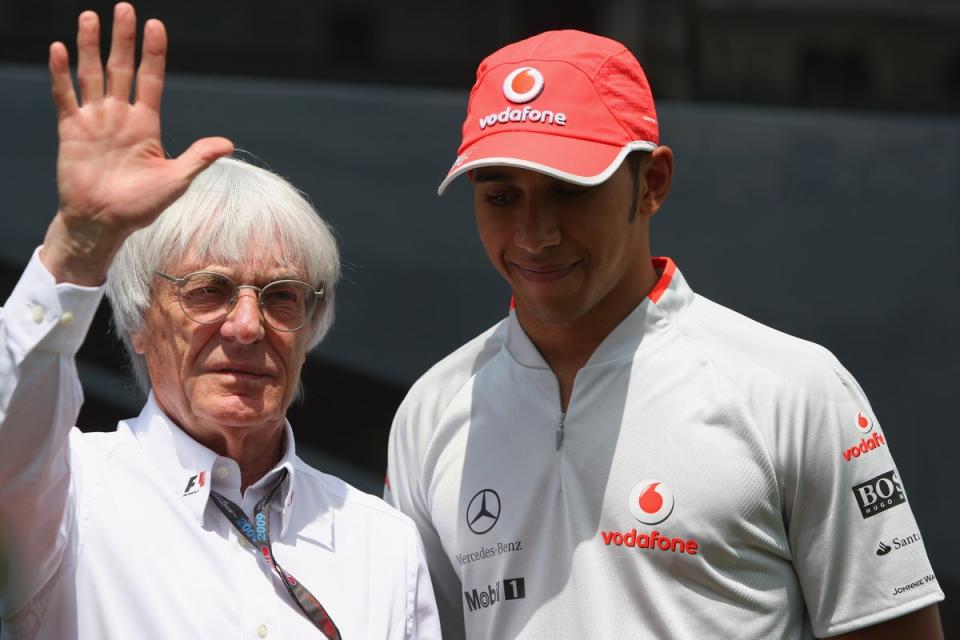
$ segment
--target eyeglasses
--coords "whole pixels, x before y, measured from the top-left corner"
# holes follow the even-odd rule
[[[179,304],[185,315],[195,322],[206,324],[218,322],[227,316],[237,303],[240,289],[247,288],[257,292],[259,308],[265,323],[277,331],[290,332],[303,328],[311,318],[324,292],[322,288],[315,291],[310,284],[295,280],[278,280],[261,287],[250,285],[239,285],[225,275],[208,271],[193,272],[179,278],[156,271],[157,275],[176,284]]]

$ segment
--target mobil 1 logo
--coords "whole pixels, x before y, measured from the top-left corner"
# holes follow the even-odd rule
[[[894,469],[853,487],[852,489],[863,518],[868,518],[904,503],[906,500],[901,483]]]
[[[465,600],[468,610],[472,612],[499,604],[502,601],[516,600],[525,598],[525,578],[519,577],[502,580],[502,588],[499,580],[480,589],[475,588],[469,591],[464,591]]]

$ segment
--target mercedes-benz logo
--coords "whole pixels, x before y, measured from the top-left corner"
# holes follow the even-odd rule
[[[466,511],[466,521],[469,528],[475,534],[483,534],[492,529],[499,519],[501,507],[499,495],[493,489],[483,489],[474,495],[469,504]]]

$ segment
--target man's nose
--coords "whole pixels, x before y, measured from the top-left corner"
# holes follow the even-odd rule
[[[561,232],[557,217],[550,207],[531,201],[517,211],[515,220],[514,237],[514,243],[519,247],[531,253],[536,253],[551,246],[559,244],[561,240]]]
[[[252,343],[262,339],[265,333],[264,321],[260,310],[258,293],[250,289],[241,288],[237,294],[237,301],[226,317],[221,327],[221,332],[225,337],[233,339],[244,344]]]

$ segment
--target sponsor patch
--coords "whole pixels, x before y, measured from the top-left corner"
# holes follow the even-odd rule
[[[886,445],[884,436],[878,433],[874,433],[870,438],[862,438],[859,444],[850,447],[843,452],[843,458],[848,462],[861,456],[869,453],[881,447]]]
[[[528,105],[522,109],[506,107],[501,111],[488,114],[479,118],[478,125],[481,130],[501,124],[524,122],[528,122],[559,126],[567,126],[567,113],[544,109],[534,109]]]
[[[640,522],[651,525],[658,524],[666,520],[672,512],[674,507],[674,495],[668,486],[659,480],[643,480],[634,486],[630,493],[629,506],[632,514]]]
[[[206,471],[202,471],[197,474],[190,477],[184,490],[183,497],[197,493],[206,483]]]
[[[663,535],[655,529],[649,533],[638,532],[636,528],[628,532],[616,531],[607,531],[601,530],[601,539],[606,546],[621,546],[640,549],[647,549],[675,553],[685,553],[691,555],[697,555],[699,548],[697,541],[692,539],[685,539]]]
[[[487,488],[479,491],[471,498],[466,510],[466,522],[471,532],[478,535],[484,534],[491,530],[499,520],[501,508],[501,503],[499,495],[495,490]]]
[[[658,479],[647,479],[636,484],[630,492],[628,506],[633,517],[641,523],[651,525],[660,524],[669,518],[674,510],[676,502],[673,492],[668,485]],[[603,545],[694,555],[699,553],[699,545],[696,540],[673,537],[656,529],[646,532],[634,528],[628,531],[610,530],[600,530],[600,538]]]
[[[900,595],[908,591],[922,586],[930,582],[936,582],[936,577],[932,574],[928,574],[924,576],[904,585],[895,587],[891,595],[895,596]]]
[[[880,540],[876,554],[879,556],[884,556],[893,551],[899,550],[905,547],[920,541],[921,539],[919,532],[916,532],[910,535],[902,537],[898,536],[892,539],[891,544],[887,544],[884,540]]]
[[[902,504],[907,501],[900,481],[893,470],[892,470],[852,487],[853,492],[863,518],[869,518]]]
[[[475,588],[464,592],[467,609],[472,612],[494,606],[502,602],[525,598],[525,577],[503,579],[496,582],[480,589]]]
[[[544,78],[541,72],[533,67],[519,67],[506,76],[502,86],[503,94],[507,99],[516,104],[524,104],[535,99],[542,93],[544,86]]]
[[[518,551],[522,551],[524,547],[522,540],[515,540],[511,541],[502,541],[490,546],[482,546],[477,550],[455,555],[460,566]]]

